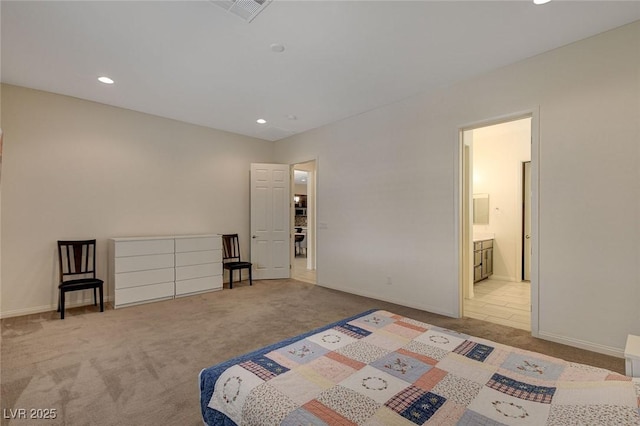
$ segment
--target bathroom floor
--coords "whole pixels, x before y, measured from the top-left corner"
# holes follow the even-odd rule
[[[474,285],[475,298],[463,300],[464,316],[513,327],[529,331],[531,322],[530,303],[530,282],[512,282],[487,279],[479,282]]]
[[[291,274],[291,278],[296,280],[305,282],[307,283],[316,284],[316,270],[307,270],[307,257],[305,256],[294,257]]]

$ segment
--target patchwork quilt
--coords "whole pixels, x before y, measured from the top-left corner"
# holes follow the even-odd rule
[[[607,370],[574,363],[459,333],[383,311],[369,311],[203,370],[200,374],[201,408],[204,421],[209,425],[412,425],[435,424],[486,425],[640,425],[640,382]]]

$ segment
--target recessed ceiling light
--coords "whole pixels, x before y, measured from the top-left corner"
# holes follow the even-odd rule
[[[277,53],[281,53],[285,50],[285,46],[283,44],[277,43],[273,43],[275,44],[271,44],[270,47],[272,51]]]
[[[99,81],[105,84],[114,84],[114,80],[111,79],[111,78],[104,76],[102,76],[98,78]]]
[[[545,4],[550,2],[552,0],[533,0],[534,4],[539,5]]]
[[[265,124],[268,122],[264,119],[260,118],[261,119],[257,119],[256,122],[256,123],[261,124]]]

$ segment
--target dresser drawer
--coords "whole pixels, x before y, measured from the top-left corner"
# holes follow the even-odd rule
[[[175,238],[175,252],[178,253],[182,252],[203,251],[221,249],[222,247],[221,242],[221,238],[216,236],[206,237]]]
[[[176,266],[183,266],[196,265],[208,263],[220,263],[222,260],[222,254],[221,250],[208,250],[206,251],[199,251],[179,253],[175,253],[175,262]]]
[[[176,270],[175,277],[176,281],[197,278],[219,275],[222,275],[222,263],[208,263],[210,264],[205,264],[188,266],[176,267],[175,272]]]
[[[145,302],[160,299],[164,299],[173,298],[174,294],[174,282],[168,282],[149,285],[115,290],[116,303],[116,307],[120,307],[122,305]]]
[[[119,289],[140,286],[145,286],[151,284],[163,283],[171,281],[174,281],[175,277],[174,268],[165,268],[163,269],[149,270],[145,271],[127,272],[115,274],[115,288]]]
[[[174,239],[154,239],[150,240],[115,241],[115,257],[121,257],[158,254],[167,254],[174,253]]]
[[[170,254],[159,254],[158,255],[132,256],[115,258],[115,272],[119,273],[136,271],[140,271],[173,267],[175,262],[174,255]]]
[[[200,292],[222,289],[223,284],[221,275],[216,276],[211,276],[207,277],[176,281],[175,288],[176,296]]]

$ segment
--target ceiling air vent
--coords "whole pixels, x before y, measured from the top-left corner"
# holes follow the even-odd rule
[[[214,4],[226,10],[230,13],[239,17],[247,22],[251,22],[272,0],[209,0]]]

